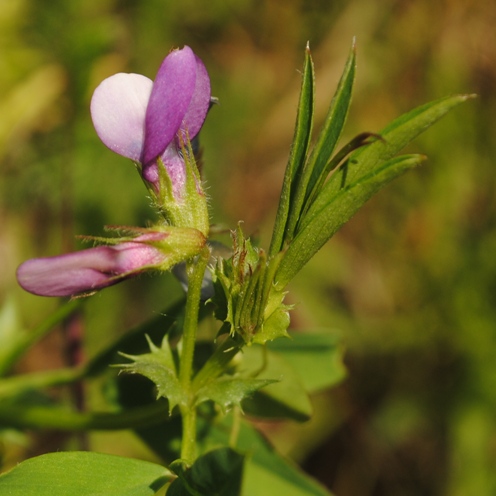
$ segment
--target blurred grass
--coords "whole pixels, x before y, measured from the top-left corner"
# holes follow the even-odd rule
[[[388,1],[201,1],[61,0],[0,0],[0,257],[0,304],[14,297],[24,327],[34,326],[57,302],[24,294],[15,283],[15,267],[27,257],[53,255],[79,246],[74,234],[101,234],[103,224],[143,225],[153,217],[144,189],[132,165],[104,148],[93,131],[88,109],[92,91],[103,78],[118,71],[143,73],[153,78],[159,64],[171,47],[188,44],[202,57],[211,74],[213,91],[222,103],[213,109],[202,132],[206,175],[213,206],[213,220],[233,227],[239,219],[267,245],[293,129],[304,45],[310,39],[317,75],[317,118],[322,121],[353,37],[357,36],[358,54],[357,84],[345,139],[363,131],[377,131],[393,118],[419,104],[452,93],[478,92],[479,99],[458,109],[417,140],[412,149],[429,156],[428,164],[395,182],[364,208],[315,258],[292,285],[291,301],[299,303],[293,317],[294,328],[331,327],[340,329],[348,349],[349,380],[323,400],[311,436],[315,444],[300,449],[297,432],[290,447],[285,439],[284,448],[300,459],[308,453],[304,466],[341,496],[496,494],[496,225],[494,160],[496,149],[493,120],[496,113],[496,4],[487,0]],[[136,323],[161,310],[165,302],[180,296],[179,286],[170,278],[144,277],[99,293],[86,304],[86,346],[90,352]],[[38,352],[33,368],[49,367],[51,359]]]

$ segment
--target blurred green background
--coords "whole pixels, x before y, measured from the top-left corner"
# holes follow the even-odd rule
[[[0,0],[0,302],[0,323],[30,329],[58,305],[57,301],[28,295],[16,286],[15,267],[28,257],[53,255],[83,246],[75,234],[102,235],[104,225],[144,225],[155,216],[132,164],[103,147],[93,130],[89,113],[90,94],[102,79],[116,72],[138,72],[153,78],[160,63],[171,47],[189,44],[206,63],[219,104],[211,112],[201,135],[213,221],[233,228],[238,220],[267,247],[293,130],[305,43],[309,40],[316,66],[317,92],[317,123],[322,121],[354,36],[357,40],[358,70],[352,109],[345,132],[348,139],[362,131],[378,132],[389,120],[424,102],[453,93],[477,93],[479,98],[460,107],[417,140],[411,150],[429,155],[428,163],[387,187],[344,227],[293,282],[289,300],[298,305],[292,315],[293,328],[331,328],[339,330],[347,350],[348,379],[337,389],[315,397],[316,418],[304,426],[288,425],[270,429],[277,445],[340,496],[425,495],[496,495],[496,229],[495,191],[496,43],[496,3],[489,0],[384,0],[274,0],[150,1],[113,0]],[[181,297],[180,286],[170,277],[144,277],[98,293],[84,306],[87,353]],[[57,437],[22,437],[5,431],[0,446],[5,467],[26,456],[57,448]],[[21,372],[63,365],[61,335],[54,333],[23,362]],[[149,456],[133,436],[100,434],[91,438],[92,450]]]

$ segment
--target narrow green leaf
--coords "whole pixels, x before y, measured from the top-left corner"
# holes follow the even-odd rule
[[[335,94],[332,101],[322,129],[320,133],[316,144],[309,159],[310,163],[308,169],[311,174],[306,190],[305,200],[306,200],[321,176],[335,149],[346,121],[351,103],[352,93],[354,84],[356,69],[356,49],[354,41]]]
[[[243,403],[243,410],[248,414],[264,418],[287,418],[301,422],[309,419],[312,413],[312,407],[306,390],[297,372],[280,354],[268,351],[263,347],[254,345],[245,349],[242,356],[242,360],[239,370],[242,375],[253,375],[260,379],[269,378],[277,378],[279,381],[266,387],[254,394],[252,398],[246,399]],[[290,343],[290,339],[280,339],[271,344],[283,341]]]
[[[23,374],[9,377],[4,379],[0,379],[0,399],[2,400],[9,397],[20,396],[31,390],[62,385],[73,383],[81,379],[82,375],[81,369],[77,368],[65,368],[63,369],[42,371],[28,374]]]
[[[295,178],[300,175],[306,159],[307,152],[311,138],[313,118],[315,85],[314,80],[314,69],[310,51],[308,45],[305,54],[305,58],[302,81],[295,131],[291,151],[284,178],[283,185],[269,252],[269,256],[275,256],[282,248],[284,240],[284,232],[289,212],[292,190],[294,188]]]
[[[300,229],[306,227],[328,202],[332,196],[338,194],[344,183],[351,184],[358,182],[361,178],[373,172],[377,167],[381,167],[383,162],[390,159],[399,152],[409,143],[452,109],[458,105],[473,97],[473,95],[457,95],[437,100],[418,107],[394,120],[379,133],[382,139],[356,151],[350,156],[347,167],[341,169],[339,173],[332,176],[308,211],[304,218],[300,223]]]
[[[295,232],[303,211],[308,210],[306,204],[315,186],[324,172],[339,139],[347,117],[351,101],[352,92],[355,76],[356,60],[355,45],[353,44],[337,89],[332,101],[322,129],[315,145],[306,163],[301,176],[298,180],[295,191],[291,198],[290,213],[285,232],[285,241],[289,241],[295,236]]]
[[[360,178],[357,182],[350,184],[331,196],[326,203],[321,202],[321,209],[313,214],[310,222],[300,231],[289,247],[282,261],[276,274],[276,285],[282,290],[290,281],[313,256],[335,233],[343,224],[347,222],[366,201],[380,189],[393,179],[409,169],[418,165],[425,159],[421,155],[406,155],[392,159],[367,175]]]
[[[181,464],[175,463],[171,466],[176,472],[179,477],[171,485],[167,492],[167,496],[204,496],[208,495],[223,496],[239,496],[241,492],[245,460],[245,456],[242,455],[230,448],[220,448],[209,452],[197,459],[190,469],[186,470]]]
[[[279,380],[274,378],[268,379],[251,378],[237,377],[227,377],[223,376],[209,383],[198,391],[197,396],[197,405],[207,400],[211,400],[218,404],[222,409],[225,412],[232,407],[241,404],[241,401],[250,396],[256,391]]]
[[[166,468],[153,463],[121,457],[90,452],[58,452],[44,455],[26,460],[18,465],[10,471],[0,476],[0,494],[7,496],[81,496],[85,495],[100,496],[152,496],[171,479],[171,474]]]
[[[418,164],[421,160],[419,156],[407,156],[396,159],[390,159],[412,140],[443,116],[450,110],[473,96],[469,95],[459,95],[441,99],[421,106],[401,116],[388,125],[381,133],[382,139],[356,151],[351,155],[346,166],[330,178],[306,213],[298,227],[298,233],[280,265],[276,277],[279,288],[283,288],[336,231],[376,192],[385,184],[408,169]]]
[[[301,219],[303,219],[307,210],[311,206],[321,190],[326,181],[328,180],[330,175],[334,174],[338,171],[340,166],[346,166],[345,158],[357,149],[367,145],[378,139],[382,138],[378,135],[365,132],[358,135],[345,145],[329,160],[311,191],[310,191],[305,204],[305,208],[302,212]]]
[[[297,374],[307,392],[312,393],[334,386],[343,380],[347,374],[343,361],[343,348],[337,335],[332,333],[319,333],[293,332],[290,339],[281,339],[268,343],[268,349],[275,352],[289,364]]]
[[[467,100],[472,98],[476,95],[454,95],[456,96],[445,97],[418,107],[394,120],[378,134],[384,139],[356,151],[350,158],[350,165],[347,178],[349,182],[353,182],[376,167],[382,161],[388,160],[398,153],[408,144],[452,109]]]

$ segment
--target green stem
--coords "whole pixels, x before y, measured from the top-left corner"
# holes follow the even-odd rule
[[[154,425],[163,422],[164,416],[168,415],[168,402],[155,402],[148,405],[131,409],[121,412],[114,413],[100,412],[93,412],[83,413],[50,406],[32,406],[28,408],[24,405],[2,404],[0,408],[0,425],[23,429],[55,429],[65,431],[110,430],[134,429]]]
[[[180,359],[179,381],[189,400],[187,405],[183,405],[180,409],[183,425],[181,452],[181,458],[188,463],[192,463],[194,461],[196,449],[196,411],[194,393],[191,385],[195,344],[198,325],[198,319],[201,296],[201,289],[204,275],[210,256],[210,249],[206,245],[196,261],[188,265],[188,289],[183,330],[182,347]]]
[[[188,266],[188,291],[185,312],[183,331],[182,346],[179,377],[181,384],[186,391],[189,391],[190,387],[193,365],[194,352],[198,322],[198,318],[201,294],[201,288],[204,274],[210,255],[209,247],[205,247],[200,254],[197,262]]]
[[[185,461],[189,466],[193,463],[196,457],[196,422],[197,416],[196,407],[192,405],[181,406],[180,411],[182,419],[182,431],[181,454],[181,459]]]
[[[23,392],[31,390],[73,383],[79,380],[83,377],[83,369],[77,368],[66,368],[50,371],[43,371],[15,376],[0,380],[0,398],[15,396],[20,396]]]

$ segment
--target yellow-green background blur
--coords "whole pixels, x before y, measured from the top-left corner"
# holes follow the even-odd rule
[[[316,67],[318,125],[322,121],[354,36],[357,40],[358,66],[354,98],[344,139],[363,131],[378,132],[389,120],[422,103],[453,93],[478,93],[478,99],[462,105],[416,141],[409,150],[429,155],[429,162],[388,186],[343,228],[292,283],[289,301],[297,304],[291,320],[294,328],[340,330],[350,377],[337,389],[315,397],[316,417],[309,424],[270,428],[279,447],[341,496],[496,495],[496,152],[496,3],[489,0],[309,0],[179,0],[0,0],[0,324],[31,329],[59,303],[25,293],[16,285],[15,268],[28,257],[54,255],[83,246],[75,234],[102,235],[104,225],[144,225],[155,217],[133,164],[107,150],[93,131],[89,111],[90,94],[102,79],[116,72],[138,72],[153,78],[160,63],[171,47],[189,44],[207,65],[220,105],[212,109],[201,136],[213,221],[232,227],[242,218],[246,232],[259,236],[261,244],[267,246],[293,130],[304,48],[309,39]],[[89,353],[180,297],[180,286],[170,277],[144,277],[98,293],[85,306],[86,349]],[[0,434],[0,449],[4,468],[23,457],[64,446],[56,436],[23,436],[8,430]],[[152,456],[130,434],[96,435],[90,438],[91,449],[134,456]],[[22,363],[23,372],[63,365],[60,337],[56,332]]]

